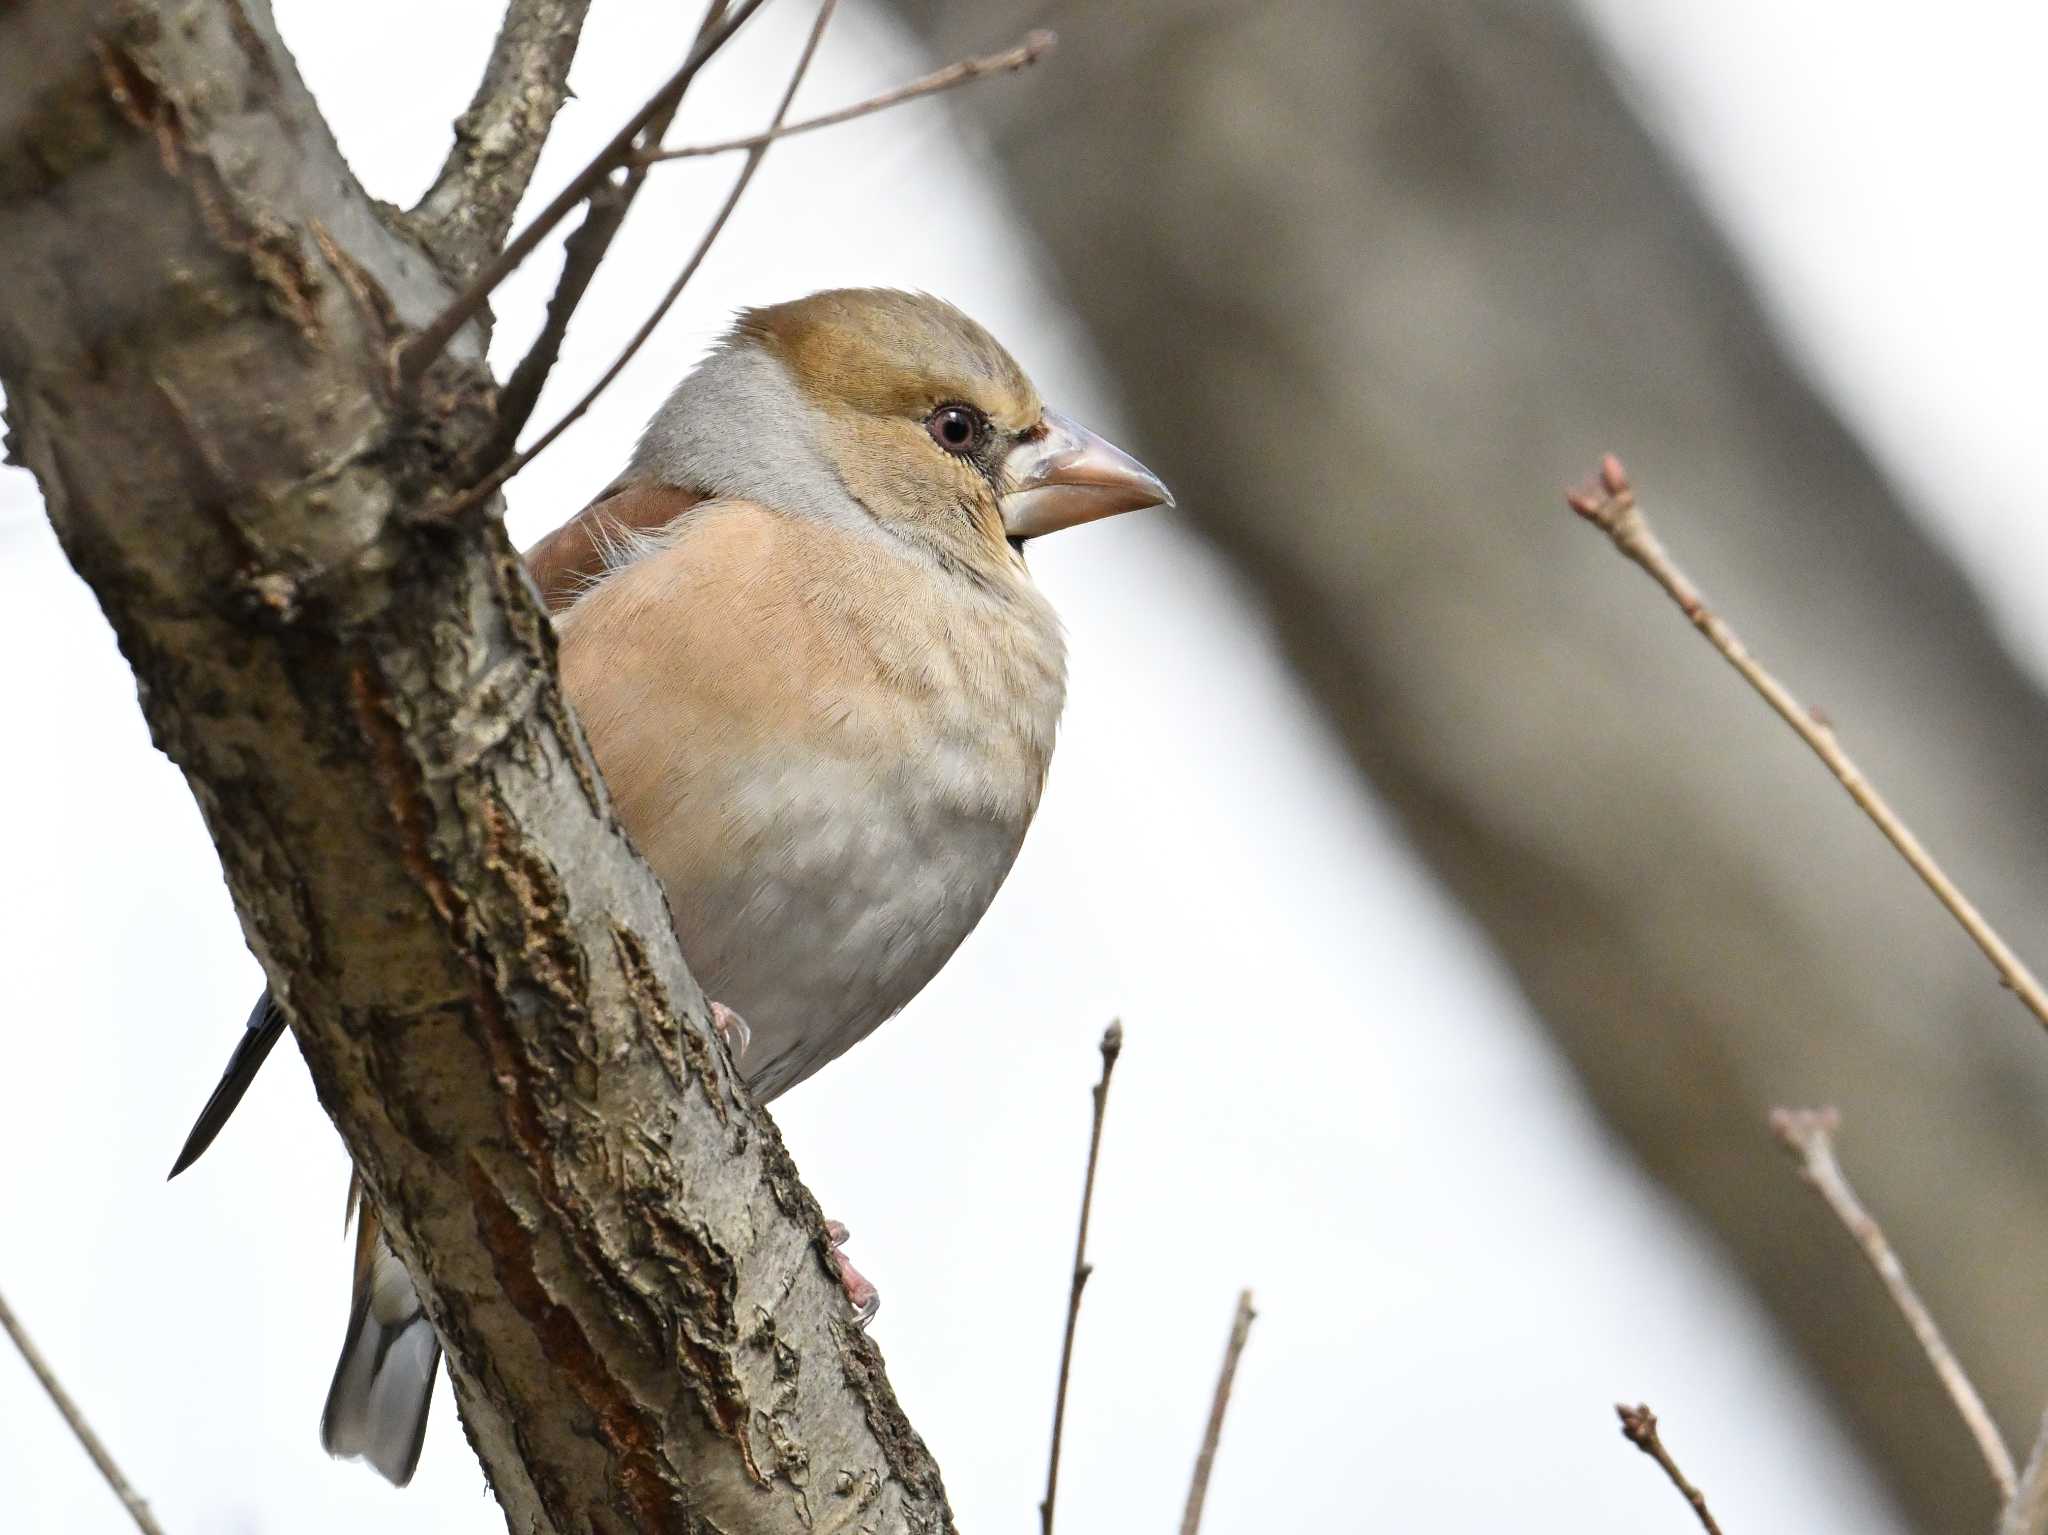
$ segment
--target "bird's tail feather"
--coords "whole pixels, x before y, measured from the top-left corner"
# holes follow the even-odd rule
[[[332,1456],[364,1459],[396,1486],[408,1484],[419,1460],[441,1348],[404,1267],[383,1237],[375,1209],[351,1188],[358,1219],[355,1285],[348,1330],[322,1416],[322,1444]]]

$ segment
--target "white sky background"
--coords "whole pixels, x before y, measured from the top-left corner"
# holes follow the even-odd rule
[[[1066,1531],[1173,1527],[1238,1284],[1260,1302],[1210,1499],[1209,1530],[1685,1530],[1686,1510],[1613,1430],[1613,1400],[1650,1399],[1729,1529],[1891,1529],[1772,1333],[1679,1213],[1622,1160],[1472,930],[1414,867],[1281,667],[1265,628],[1215,561],[1165,515],[1145,514],[1043,543],[1033,564],[1072,631],[1073,695],[1047,802],[1008,888],[955,962],[898,1022],[776,1108],[800,1166],[886,1298],[876,1334],[967,1530],[1034,1532],[1098,1035],[1113,1013],[1129,1032],[1108,1129],[1060,1496]],[[346,1311],[345,1159],[291,1049],[282,1048],[214,1152],[174,1186],[161,1174],[214,1081],[259,982],[183,779],[147,743],[129,676],[89,595],[60,560],[27,474],[0,472],[0,634],[6,714],[67,721],[0,754],[12,877],[0,882],[13,1052],[0,1093],[0,1284],[171,1532],[501,1530],[443,1388],[418,1481],[404,1494],[319,1452],[315,1426]],[[2042,20],[2021,0],[1953,0],[1942,6],[1595,0],[1615,39],[1825,377],[2048,660],[2048,627],[2025,588],[2048,554],[2040,503],[2043,409]],[[618,467],[639,424],[735,307],[847,282],[926,287],[958,300],[1012,345],[1050,398],[1116,431],[1102,385],[969,146],[929,104],[778,148],[675,318],[594,415],[511,488],[514,533],[526,541],[578,507]],[[437,164],[494,25],[496,3],[280,5],[286,35],[365,184],[403,203]],[[12,1356],[0,1354],[0,1530],[115,1533],[126,1520]],[[563,387],[581,389],[667,279],[736,161],[660,172],[564,358]],[[598,4],[542,184],[556,186],[678,58],[694,7]],[[809,9],[774,5],[684,109],[678,140],[756,127]],[[836,24],[797,110],[822,110],[923,68],[902,37],[856,0]],[[535,324],[552,269],[536,266],[500,302],[501,361]]]

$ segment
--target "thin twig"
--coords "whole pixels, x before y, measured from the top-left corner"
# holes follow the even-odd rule
[[[164,1535],[144,1500],[127,1481],[69,1394],[65,1391],[3,1297],[0,1297],[0,1328],[4,1328],[73,1433],[144,1535]]]
[[[1834,1108],[1773,1110],[1769,1120],[1773,1134],[1801,1165],[1801,1177],[1817,1191],[1861,1248],[1905,1319],[1973,1437],[2003,1498],[2011,1499],[2017,1484],[2012,1457],[1992,1416],[1910,1282],[1877,1221],[1862,1206],[1834,1154],[1833,1137],[1840,1119]]]
[[[445,266],[461,278],[470,274],[503,243],[557,114],[568,95],[567,81],[591,0],[509,0],[475,97],[455,123],[454,140],[434,183],[408,215],[416,232]]]
[[[558,359],[573,317],[604,260],[645,175],[638,170],[622,186],[603,182],[588,200],[584,218],[565,240],[563,266],[546,309],[543,327],[497,394],[494,431],[475,459],[479,469],[489,469],[504,464],[516,450],[517,438],[531,417],[542,390]]]
[[[1256,1315],[1252,1303],[1252,1292],[1248,1288],[1240,1293],[1202,1444],[1196,1460],[1180,1535],[1198,1535],[1204,1503],[1237,1368],[1248,1338],[1250,1326]]]
[[[1618,1403],[1616,1407],[1624,1436],[1660,1466],[1673,1485],[1688,1502],[1707,1535],[1721,1535],[1720,1528],[1708,1509],[1704,1494],[1686,1479],[1660,1438],[1657,1417],[1647,1405],[1628,1406]]]
[[[1086,1244],[1107,1099],[1112,1072],[1122,1049],[1123,1035],[1120,1021],[1111,1021],[1100,1042],[1102,1074],[1092,1091],[1093,1117],[1056,1394],[1045,1496],[1040,1506],[1042,1535],[1052,1535],[1063,1431],[1080,1301],[1093,1267],[1086,1260]]]
[[[1714,647],[1799,735],[1989,959],[2002,979],[2043,1026],[2048,1028],[2048,992],[1938,864],[1838,744],[1834,731],[1816,712],[1802,707],[1790,692],[1752,657],[1727,624],[1708,608],[1697,588],[1676,567],[1642,514],[1622,464],[1611,454],[1604,459],[1597,479],[1566,495],[1572,509],[1606,533],[1618,549],[1658,583]]]
[[[2041,1426],[2015,1490],[2003,1510],[1997,1535],[2048,1535],[2048,1414],[2044,1414]]]
[[[497,394],[493,433],[475,459],[475,472],[481,474],[502,464],[512,455],[556,363],[572,320],[647,178],[648,166],[633,162],[620,182],[601,180],[588,197],[584,219],[564,242],[564,262],[546,309],[543,327]],[[640,136],[641,142],[657,145],[666,133],[680,104],[680,98],[648,122]],[[727,0],[713,0],[699,25],[698,40],[709,33],[723,16]]]
[[[850,121],[917,99],[954,89],[982,78],[1021,70],[1039,62],[1056,47],[1057,34],[1040,28],[1029,33],[1021,43],[1009,50],[963,59],[897,87],[848,106],[784,126],[770,134],[760,134],[704,144],[639,152],[634,163],[645,165],[756,148],[775,139],[783,139]]]
[[[593,406],[654,332],[703,262],[766,154],[773,127],[780,124],[814,56],[825,27],[836,7],[837,0],[823,0],[809,37],[773,117],[769,138],[751,152],[722,204],[669,289],[599,379],[532,444],[512,456],[483,479],[434,507],[434,516],[451,518],[473,507],[522,470]]]
[[[585,166],[428,325],[416,333],[398,350],[394,366],[400,384],[414,383],[462,327],[483,308],[490,295],[532,252],[538,244],[614,170],[627,163],[643,130],[664,113],[672,112],[701,69],[761,6],[764,0],[737,0],[710,30],[701,32],[682,65],[628,120],[614,136]]]
[[[603,184],[592,194],[585,220],[565,243],[564,264],[540,334],[498,392],[495,434],[476,461],[480,471],[505,465],[516,450],[516,439],[530,418],[540,392],[557,359],[572,318],[651,166],[659,161],[745,149],[759,149],[782,138],[843,122],[896,104],[1035,63],[1056,46],[1055,34],[1043,30],[1030,33],[1021,45],[1006,52],[964,60],[882,95],[833,113],[717,144],[637,153],[622,185]],[[668,123],[665,117],[650,123],[642,141],[658,142]]]

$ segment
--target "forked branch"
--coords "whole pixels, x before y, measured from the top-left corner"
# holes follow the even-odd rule
[[[1997,1535],[2048,1535],[2048,1415],[2043,1416],[2035,1442],[2015,1488],[2002,1513]]]
[[[683,63],[567,185],[427,324],[399,348],[393,366],[400,385],[414,384],[459,330],[482,310],[492,293],[574,209],[583,203],[604,179],[630,159],[642,131],[658,118],[673,111],[703,67],[759,8],[764,0],[736,0],[709,29],[702,30]]]
[[[60,539],[119,634],[155,737],[191,780],[249,937],[286,1007],[301,1056],[435,1322],[467,1430],[511,1529],[528,1532],[953,1528],[939,1473],[890,1392],[879,1355],[856,1325],[822,1221],[769,1120],[734,1077],[678,946],[658,882],[623,837],[559,682],[547,620],[498,519],[421,520],[489,428],[481,374],[450,369],[448,386],[401,402],[388,391],[392,316],[445,313],[455,289],[399,222],[374,217],[261,5],[20,0],[0,8],[0,86],[41,78],[35,113],[0,117],[0,160],[45,166],[0,213],[0,287],[41,296],[0,323],[0,365],[15,455],[36,473]],[[121,367],[97,367],[110,291],[134,314],[178,320],[124,328]],[[92,283],[76,280],[80,251],[93,252]]]
[[[1833,1137],[1840,1118],[1832,1108],[1774,1110],[1769,1121],[1774,1135],[1800,1165],[1802,1179],[1814,1188],[1858,1244],[1908,1324],[1975,1441],[2003,1498],[2012,1499],[2017,1485],[2013,1459],[1992,1416],[1908,1278],[1880,1225],[1861,1204],[1834,1154]]]
[[[501,468],[511,456],[559,356],[572,321],[604,261],[647,177],[647,166],[634,163],[618,181],[608,175],[596,183],[587,200],[583,220],[564,242],[564,263],[546,309],[543,327],[497,393],[495,426],[490,438],[475,460],[478,475]],[[659,144],[680,104],[680,97],[649,121],[639,136],[643,144]],[[696,41],[701,42],[723,18],[727,0],[713,0],[701,21]]]
[[[692,252],[667,291],[597,381],[534,442],[499,465],[482,479],[437,507],[437,515],[449,518],[472,508],[514,476],[588,412],[651,337],[698,270],[749,185],[773,137],[772,129],[781,123],[813,59],[825,28],[836,8],[837,0],[823,0],[807,40],[775,111],[768,136],[752,152]],[[595,261],[588,268],[594,275]]]

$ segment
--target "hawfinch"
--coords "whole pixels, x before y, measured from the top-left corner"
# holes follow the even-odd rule
[[[746,313],[651,419],[623,476],[526,556],[558,631],[561,675],[624,825],[663,883],[679,940],[754,1094],[765,1102],[806,1078],[896,1013],[930,980],[979,920],[1011,866],[1040,797],[1064,696],[1060,625],[1024,564],[1026,540],[1116,513],[1173,502],[1162,483],[1133,458],[1043,404],[1023,370],[982,327],[942,300],[885,290],[838,290]],[[360,1204],[352,1317],[321,1425],[330,1453],[363,1457],[401,1486],[417,1466],[439,1348],[409,1278]],[[266,992],[172,1171],[183,1171],[217,1135],[285,1024]],[[872,1304],[872,1287],[843,1267],[857,1306]]]

